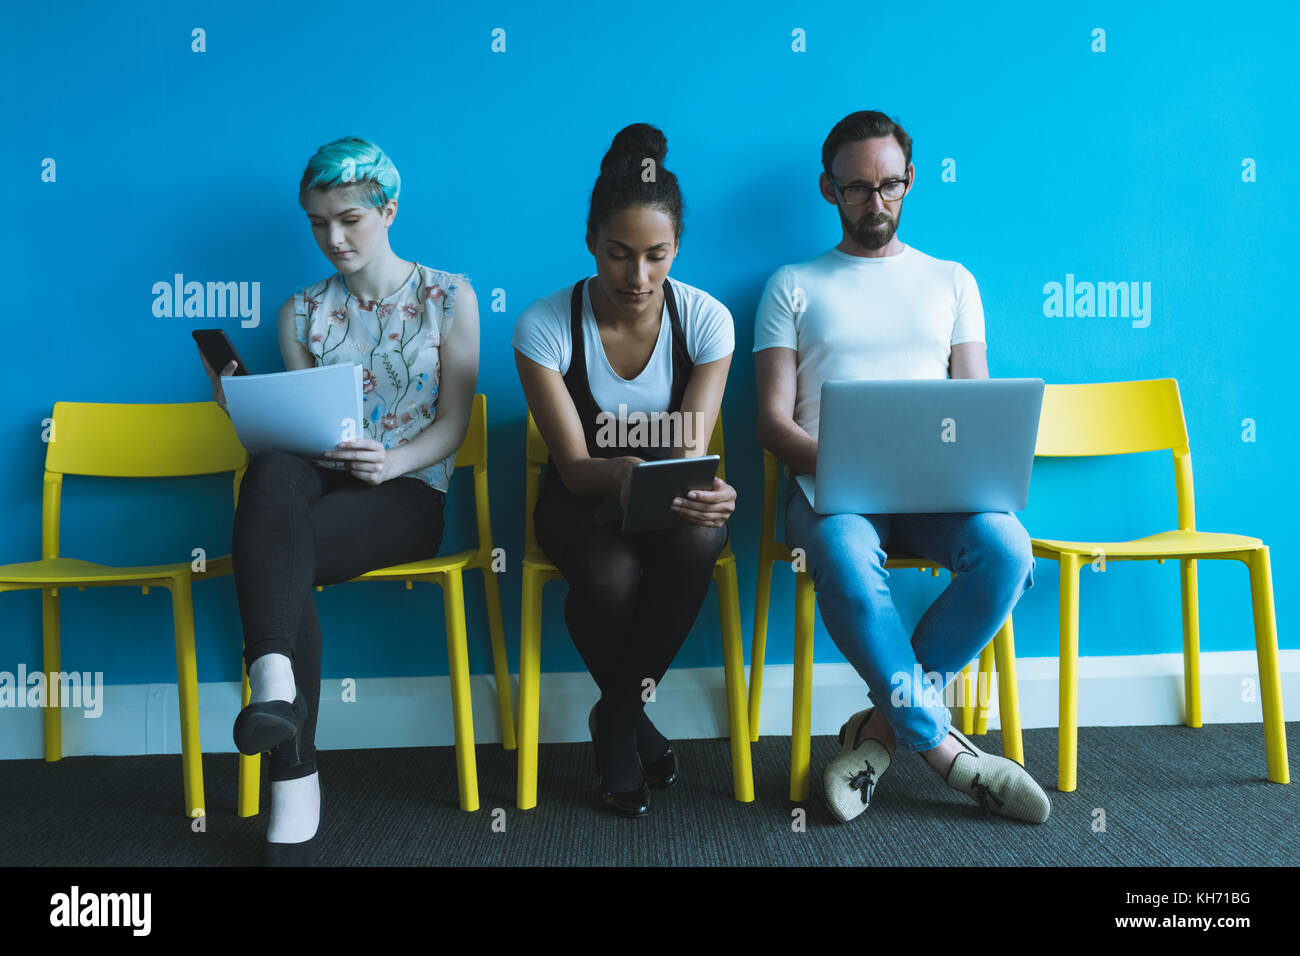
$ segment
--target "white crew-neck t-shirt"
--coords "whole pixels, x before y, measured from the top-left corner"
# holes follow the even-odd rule
[[[662,313],[659,334],[652,356],[644,369],[633,379],[624,379],[612,369],[604,349],[590,302],[590,282],[586,282],[582,293],[582,323],[586,370],[592,396],[601,410],[617,413],[621,403],[630,412],[666,412],[671,400],[672,370],[672,331],[666,301]],[[572,356],[571,329],[571,305],[572,285],[568,285],[532,303],[517,319],[512,342],[514,348],[542,366],[567,374]],[[667,278],[674,292],[688,354],[694,366],[722,359],[734,351],[734,325],[729,309],[704,291],[671,278]]]
[[[984,312],[974,277],[960,263],[937,259],[905,245],[898,255],[877,258],[853,256],[834,248],[804,263],[782,266],[769,278],[757,309],[753,352],[781,346],[797,351],[795,422],[816,439],[818,432],[821,386],[827,380],[924,379],[948,378],[951,346],[984,340]]]

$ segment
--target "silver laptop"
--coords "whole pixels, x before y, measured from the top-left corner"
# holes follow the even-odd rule
[[[1042,379],[946,379],[942,380],[830,381],[822,384],[816,476],[801,474],[795,478],[818,514],[872,514],[1018,512],[1026,507],[1044,388]]]

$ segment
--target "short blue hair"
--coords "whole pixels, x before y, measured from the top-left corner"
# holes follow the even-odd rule
[[[367,205],[378,208],[397,198],[400,192],[401,179],[396,167],[378,145],[364,138],[349,135],[321,146],[309,161],[300,182],[299,204],[304,206],[307,193],[314,188],[323,190],[356,186],[360,200]]]

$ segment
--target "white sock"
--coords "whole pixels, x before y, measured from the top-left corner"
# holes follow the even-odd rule
[[[287,656],[279,653],[269,653],[255,659],[248,670],[251,693],[250,703],[256,703],[280,700],[292,703],[296,696],[296,688],[291,661]]]
[[[319,777],[318,772],[305,777],[282,781],[273,781],[271,785],[271,808],[267,834],[267,843],[299,843],[310,839],[317,832],[320,816],[320,800]]]

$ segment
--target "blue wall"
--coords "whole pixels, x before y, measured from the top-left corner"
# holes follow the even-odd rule
[[[534,299],[594,270],[583,241],[586,202],[604,150],[622,125],[645,120],[664,128],[689,209],[675,276],[717,296],[736,316],[737,348],[723,413],[739,507],[732,529],[748,640],[755,578],[762,461],[754,437],[753,312],[765,279],[780,264],[810,258],[839,241],[838,217],[817,195],[820,145],[833,123],[850,111],[876,107],[899,117],[914,137],[918,185],[905,203],[900,237],[931,255],[962,261],[977,277],[986,312],[990,374],[1070,382],[1177,377],[1192,438],[1200,528],[1255,535],[1272,544],[1280,645],[1299,648],[1290,580],[1297,570],[1295,513],[1280,506],[1297,462],[1295,415],[1283,402],[1292,387],[1297,135],[1294,7],[1278,3],[1201,6],[1106,3],[1061,12],[1038,4],[944,4],[891,8],[775,4],[611,6],[310,3],[290,15],[277,3],[146,3],[14,7],[3,40],[6,147],[2,152],[8,369],[3,378],[0,563],[38,557],[43,421],[55,401],[157,402],[206,400],[210,395],[189,330],[220,324],[256,369],[279,370],[274,311],[290,292],[331,273],[295,200],[303,164],[320,143],[354,132],[379,142],[404,175],[392,246],[400,256],[471,276],[482,308],[481,390],[489,396],[492,513],[497,541],[510,555],[501,584],[513,668],[517,667],[524,405],[508,341],[517,314]],[[64,554],[120,564],[187,560],[192,547],[229,551],[230,480],[123,482],[69,478],[65,487]],[[1169,454],[1038,463],[1024,523],[1038,537],[1132,538],[1176,525]],[[447,673],[437,590],[366,583],[319,593],[327,677]],[[166,593],[92,588],[63,595],[64,667],[104,671],[108,683],[175,680]],[[1084,570],[1081,650],[1086,654],[1166,653],[1180,649],[1177,564]],[[262,322],[153,317],[151,287],[178,272],[193,280],[260,282]],[[1081,280],[1150,282],[1153,307],[1148,328],[1121,318],[1046,317],[1043,286],[1070,274]],[[1246,570],[1240,565],[1201,564],[1204,650],[1253,648]],[[196,586],[200,679],[237,680],[241,636],[230,578]],[[1057,567],[1043,560],[1015,615],[1021,655],[1056,654]],[[40,598],[32,592],[0,595],[0,670],[40,663]],[[547,590],[544,670],[582,669],[563,628],[560,584]],[[777,568],[768,661],[790,659],[792,575]],[[716,597],[710,596],[678,665],[719,665]],[[895,593],[914,622],[948,579],[900,572]],[[472,670],[490,670],[480,581],[469,581]],[[468,513],[453,516],[446,549],[470,542]],[[452,509],[471,507],[467,473],[452,484]],[[817,660],[842,659],[819,628]],[[193,28],[206,30],[206,53],[191,52]],[[491,52],[493,28],[506,30],[506,53]],[[791,51],[794,29],[806,31],[807,52]],[[45,158],[56,160],[57,181],[41,181]],[[956,181],[941,181],[944,159],[956,160]],[[1244,418],[1256,421],[1257,441],[1242,441]],[[1243,182],[1244,159],[1257,163],[1257,182]],[[1104,28],[1106,52],[1093,52],[1093,29]],[[491,311],[494,290],[503,290],[505,311]]]

